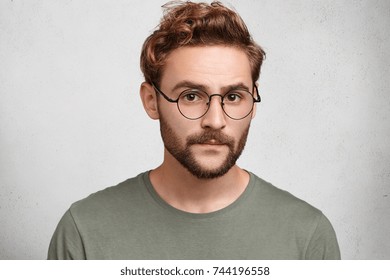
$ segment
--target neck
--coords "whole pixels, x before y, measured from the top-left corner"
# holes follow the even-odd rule
[[[225,174],[217,178],[209,179],[200,179],[193,175],[176,160],[169,152],[165,151],[164,162],[157,168],[150,173],[150,179],[156,191],[167,203],[176,208],[187,212],[196,213],[207,213],[216,211],[226,207],[235,201],[244,191],[249,181],[249,174],[245,171],[235,165]]]

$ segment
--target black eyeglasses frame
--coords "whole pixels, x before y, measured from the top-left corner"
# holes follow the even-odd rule
[[[184,117],[190,120],[196,120],[201,118],[205,115],[206,115],[210,107],[211,98],[215,96],[220,96],[222,101],[229,92],[223,95],[219,94],[214,94],[210,95],[205,92],[208,96],[209,98],[208,107],[206,111],[199,117],[195,118],[190,118],[183,114],[183,113],[180,109],[179,105],[179,101],[181,94],[185,92],[180,93],[178,98],[177,99],[173,99],[168,96],[161,90],[157,87],[155,83],[152,83],[153,89],[154,87],[155,92],[163,96],[165,100],[171,103],[176,103],[179,111]],[[246,91],[252,96],[253,100],[253,103],[252,108],[244,117],[238,118],[234,118],[229,115],[224,109],[223,102],[221,102],[221,105],[222,109],[226,115],[230,118],[234,120],[240,120],[245,118],[253,111],[254,103],[259,103],[261,102],[261,98],[257,88],[256,84],[253,84],[253,93]],[[254,97],[254,92],[256,89],[257,98]]]

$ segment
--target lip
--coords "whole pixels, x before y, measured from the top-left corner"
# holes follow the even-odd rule
[[[209,153],[219,153],[227,149],[227,145],[219,142],[202,142],[204,143],[195,144],[193,147],[199,151],[201,151]]]
[[[225,143],[220,142],[216,140],[212,139],[213,140],[210,140],[199,144],[206,145],[225,145]]]
[[[204,143],[200,143],[197,145],[204,147],[219,147],[226,146],[226,144],[218,142],[212,142],[214,143],[206,142]]]

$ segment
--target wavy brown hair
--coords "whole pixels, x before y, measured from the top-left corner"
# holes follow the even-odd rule
[[[210,46],[214,45],[233,46],[243,50],[247,55],[250,61],[252,78],[253,82],[258,80],[262,63],[265,57],[265,53],[261,47],[254,42],[242,18],[235,12],[216,1],[209,4],[177,1],[173,1],[163,5],[164,10],[164,14],[157,29],[146,39],[143,45],[140,62],[142,71],[146,82],[151,83],[159,84],[167,57],[172,51],[180,47],[189,46]]]

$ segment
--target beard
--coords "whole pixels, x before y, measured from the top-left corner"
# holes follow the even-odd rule
[[[227,173],[235,164],[244,149],[249,131],[250,123],[242,134],[237,144],[237,148],[235,148],[236,142],[233,138],[226,135],[219,130],[207,129],[200,133],[188,136],[184,145],[184,147],[182,147],[180,139],[174,131],[160,115],[160,129],[163,142],[166,149],[174,158],[194,176],[200,179],[212,179],[220,177]],[[191,145],[204,144],[212,140],[228,147],[229,151],[225,159],[219,167],[214,168],[210,168],[206,166],[202,166],[196,159],[191,149]]]

